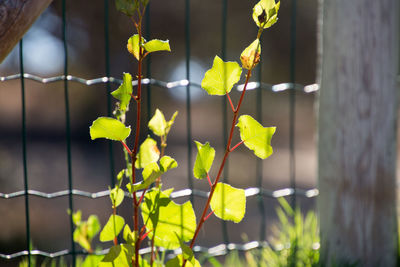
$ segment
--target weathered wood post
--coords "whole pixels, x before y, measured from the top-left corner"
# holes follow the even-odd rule
[[[396,198],[396,140],[397,100],[398,92],[397,77],[399,69],[399,0],[321,0],[322,25],[319,33],[321,53],[320,70],[321,88],[319,98],[318,144],[319,182],[320,195],[318,201],[321,229],[321,252],[322,262],[329,266],[346,262],[359,262],[360,266],[387,267],[396,266],[397,247]]]
[[[52,0],[1,0],[0,3],[0,64],[3,60],[33,23],[40,14],[45,10]]]

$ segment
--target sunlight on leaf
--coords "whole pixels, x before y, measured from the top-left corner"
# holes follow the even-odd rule
[[[277,15],[280,7],[280,2],[276,3],[275,4],[275,0],[261,0],[254,6],[253,11],[253,19],[258,27],[268,28],[270,27],[278,21]]]
[[[123,76],[123,82],[119,87],[119,88],[112,92],[111,95],[117,99],[120,100],[120,108],[122,111],[126,111],[127,107],[128,107],[130,102],[133,89],[132,88],[132,76],[128,73],[124,73]]]
[[[159,189],[154,188],[145,194],[145,198],[141,206],[143,219],[146,225],[147,231],[151,231],[149,235],[150,240],[155,234],[155,245],[163,247],[167,249],[175,249],[180,247],[180,242],[177,236],[185,242],[186,242],[192,239],[196,228],[196,219],[192,204],[188,201],[181,205],[176,203],[169,199],[170,190],[161,192]]]
[[[131,131],[130,126],[126,127],[122,122],[113,118],[105,117],[100,117],[94,121],[90,127],[90,135],[92,140],[99,138],[104,138],[116,141],[123,141],[129,136]]]
[[[137,60],[139,60],[139,40],[139,36],[140,35],[136,34],[134,35],[128,39],[127,46],[128,51],[133,55],[134,55]],[[142,38],[142,43],[146,42],[145,41],[143,37]]]
[[[225,62],[220,58],[217,55],[214,59],[212,68],[206,72],[203,80],[202,81],[201,86],[208,94],[213,95],[224,95],[230,92],[234,84],[236,84],[240,80],[241,72],[242,74],[242,69],[237,62]]]
[[[239,119],[236,126],[239,127],[241,140],[244,141],[245,146],[254,151],[255,155],[262,159],[266,159],[268,157],[273,154],[273,149],[271,145],[271,139],[276,130],[276,127],[264,127],[249,115],[242,115]]]
[[[197,141],[195,141],[197,148],[198,152],[196,158],[193,171],[195,177],[199,179],[202,179],[206,177],[212,165],[215,155],[215,149],[211,147],[209,143],[207,141],[204,145]]]
[[[242,53],[240,57],[240,59],[242,63],[242,67],[249,70],[254,68],[260,60],[261,51],[261,47],[259,39],[257,39],[251,43]]]
[[[242,189],[238,189],[224,183],[218,183],[215,189],[215,191],[210,203],[211,208],[216,216],[224,220],[230,220],[236,223],[240,222],[243,218],[245,214],[246,206],[246,202],[245,191]]]
[[[169,42],[168,40],[164,41],[162,40],[154,39],[149,41],[144,44],[144,47],[147,52],[166,51],[171,51],[170,47]]]
[[[125,222],[124,218],[118,215],[111,215],[109,219],[100,234],[100,240],[101,242],[105,242],[114,240],[114,238],[118,236],[119,232],[120,233],[124,226]]]
[[[148,136],[145,141],[141,144],[139,152],[137,156],[137,159],[135,163],[135,166],[138,170],[139,168],[143,168],[148,164],[153,163],[158,161],[160,154],[160,153],[157,146],[157,142],[149,136]]]

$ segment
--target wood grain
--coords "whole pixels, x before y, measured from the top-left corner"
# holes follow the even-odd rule
[[[0,64],[3,60],[13,48],[41,13],[47,8],[51,1],[52,0],[2,0],[0,3]]]
[[[319,168],[318,172],[320,195],[318,202],[321,226],[321,257],[326,266],[331,266],[334,261],[340,264],[344,262],[353,263],[358,261],[361,266],[396,266],[397,244],[396,181],[397,81],[399,67],[399,1],[387,0],[323,0],[323,5],[321,9],[323,22],[320,28],[321,68],[320,76],[321,88],[319,98],[318,158]]]

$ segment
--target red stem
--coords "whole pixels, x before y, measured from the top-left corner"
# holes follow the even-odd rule
[[[209,173],[207,173],[207,177],[210,187],[212,187],[212,183],[210,178]]]
[[[235,112],[235,108],[234,107],[231,99],[229,93],[226,94],[226,95],[229,101],[232,111]]]
[[[238,147],[245,142],[243,140],[230,149],[230,152],[232,152]]]
[[[215,189],[220,178],[226,161],[230,152],[231,152],[230,148],[233,136],[233,134],[238,115],[247,87],[249,79],[251,76],[251,69],[249,69],[247,73],[244,87],[236,109],[234,109],[234,114],[232,122],[228,140],[224,156],[219,169],[218,174],[212,186],[205,206],[201,217],[198,224],[192,240],[190,244],[190,248],[193,249],[194,244],[199,232],[207,217],[207,212],[209,208],[211,200],[213,196]],[[182,267],[184,267],[186,263],[186,260],[184,260]]]
[[[124,147],[127,151],[130,156],[132,153],[132,152],[129,148],[124,141],[121,140],[121,142]]]

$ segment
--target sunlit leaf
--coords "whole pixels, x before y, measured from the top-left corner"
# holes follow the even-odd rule
[[[245,191],[242,189],[238,189],[224,183],[218,183],[215,189],[215,191],[210,203],[211,208],[216,216],[224,220],[230,220],[236,223],[240,222],[243,218],[245,214],[246,206],[246,202]]]
[[[249,115],[242,115],[239,119],[236,126],[239,127],[241,140],[244,142],[245,146],[254,151],[254,154],[260,158],[265,159],[271,155],[273,151],[271,144],[271,139],[274,133],[275,133],[276,127],[264,127]]]
[[[82,214],[81,210],[79,210],[77,211],[72,214],[72,218],[75,225],[79,225],[80,221],[81,223]]]
[[[163,112],[158,109],[156,109],[155,113],[151,120],[149,121],[148,125],[154,134],[161,137],[161,136],[165,136],[169,133],[170,129],[174,122],[176,115],[177,117],[178,112],[175,112],[172,117],[170,121],[166,121]]]
[[[240,59],[242,63],[242,67],[249,70],[254,68],[260,60],[261,51],[261,47],[259,39],[257,39],[251,43],[242,53],[240,57]]]
[[[147,137],[147,139],[141,144],[139,152],[136,159],[135,166],[137,169],[142,168],[144,168],[147,164],[155,162],[157,162],[159,158],[160,154],[160,153],[157,146],[157,142],[153,139],[151,137]]]
[[[202,88],[207,91],[208,94],[213,95],[224,95],[230,92],[234,84],[236,84],[240,79],[241,74],[242,70],[237,62],[225,62],[220,58],[217,55],[214,59],[212,68],[206,72],[201,84]]]
[[[110,193],[110,198],[113,205],[113,207],[118,207],[122,202],[124,198],[124,191],[120,188],[116,186],[116,187],[111,190]]]
[[[96,255],[92,254],[87,256],[86,257],[81,266],[82,267],[97,267],[102,259],[104,258],[104,255]]]
[[[128,224],[125,224],[125,226],[123,232],[123,239],[129,244],[135,245],[134,244],[136,240],[136,238],[134,232],[132,232]]]
[[[199,179],[202,179],[206,177],[212,165],[215,156],[215,152],[214,147],[213,149],[207,141],[204,145],[197,141],[195,141],[197,148],[198,152],[196,158],[193,170],[194,176]]]
[[[175,203],[169,199],[170,190],[162,192],[158,189],[154,188],[145,194],[145,198],[141,206],[143,219],[146,225],[147,231],[150,231],[149,236],[150,240],[155,235],[154,239],[155,241],[155,246],[159,246],[168,249],[175,249],[180,247],[180,242],[177,236],[185,242],[186,242],[192,239],[196,228],[196,219],[192,204],[188,201],[181,205]]]
[[[111,247],[109,251],[104,257],[98,266],[101,267],[113,267],[120,266],[127,267],[131,266],[132,262],[132,257],[134,257],[135,249],[134,251],[134,246],[127,244],[122,244],[115,246]]]
[[[172,158],[168,156],[163,156],[160,160],[160,168],[163,173],[167,172],[169,170],[177,167],[178,165],[178,164],[175,159]]]
[[[139,60],[139,56],[140,52],[139,47],[140,49],[139,40],[139,36],[140,35],[136,34],[134,35],[128,39],[127,46],[128,51],[133,55],[134,55],[137,60]],[[143,46],[143,44],[145,41],[143,37],[141,38],[142,40],[141,42]]]
[[[111,215],[109,219],[100,234],[100,241],[105,242],[114,240],[115,236],[116,238],[123,228],[125,223],[124,218],[118,215]]]
[[[162,40],[154,39],[149,41],[144,44],[144,47],[147,52],[166,51],[171,51],[170,47],[169,42],[168,40],[164,41]]]
[[[167,262],[165,266],[168,267],[181,267],[183,263],[183,258],[181,253],[180,255],[178,255],[174,258],[168,261]],[[201,267],[200,263],[195,259],[194,260],[194,265],[189,261],[187,261],[185,266],[190,267]]]
[[[120,100],[120,109],[125,112],[129,104],[132,97],[132,90],[133,92],[132,85],[132,76],[128,73],[124,73],[123,76],[123,82],[119,87],[119,88],[111,93],[112,96],[119,100]]]
[[[280,7],[280,2],[276,3],[275,4],[275,0],[261,0],[254,6],[253,11],[253,19],[257,25],[259,27],[268,28],[275,24],[278,18],[277,17],[278,11]]]
[[[130,134],[131,130],[129,126],[127,127],[120,121],[113,118],[105,117],[100,117],[95,120],[92,124],[90,128],[90,135],[92,140],[99,138],[104,138],[117,141],[122,141],[126,139]]]

